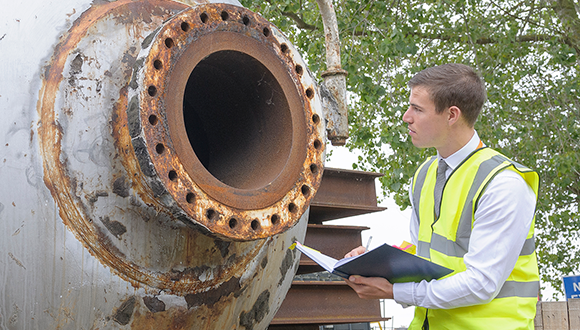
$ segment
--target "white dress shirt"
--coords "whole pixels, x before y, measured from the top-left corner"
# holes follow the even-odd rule
[[[445,309],[487,303],[495,297],[512,271],[523,247],[535,212],[536,197],[532,189],[519,174],[510,170],[503,170],[488,185],[478,203],[468,251],[464,258],[467,270],[441,280],[404,283],[395,283],[393,287],[394,300],[403,305],[411,305],[434,309]],[[480,140],[476,131],[471,140],[461,149],[452,155],[444,159],[449,166],[446,172],[447,177],[470,153],[477,149]],[[417,245],[419,225],[415,212],[412,212],[410,227],[412,243]]]

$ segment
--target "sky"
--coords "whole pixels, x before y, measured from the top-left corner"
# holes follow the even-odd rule
[[[386,198],[378,206],[388,207],[386,210],[379,212],[325,222],[328,225],[346,225],[365,226],[371,228],[361,233],[362,241],[365,245],[371,235],[370,249],[386,243],[392,245],[398,245],[404,241],[410,241],[409,226],[410,216],[411,212],[410,207],[402,212],[392,199]],[[392,300],[385,300],[384,317],[392,317],[393,321],[386,321],[387,330],[394,324],[394,327],[407,327],[410,323],[413,317],[414,307],[403,308]],[[325,166],[330,167],[352,170],[352,164],[357,161],[358,154],[354,153],[343,147],[335,147],[327,145],[327,149],[332,151],[332,155],[330,160],[326,162]],[[380,183],[376,180],[376,188],[377,194],[380,194]]]

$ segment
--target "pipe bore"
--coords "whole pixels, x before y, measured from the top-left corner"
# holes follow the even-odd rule
[[[282,171],[290,156],[293,126],[288,102],[283,89],[270,71],[256,59],[242,52],[225,50],[211,54],[198,63],[189,77],[185,91],[183,102],[183,116],[189,142],[202,165],[218,180],[231,187],[239,189],[255,189],[263,187],[275,180]]]

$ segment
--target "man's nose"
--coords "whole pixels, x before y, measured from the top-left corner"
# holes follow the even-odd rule
[[[404,112],[406,113],[404,113],[402,118],[405,123],[410,123],[411,121],[411,117],[409,113],[410,107]]]

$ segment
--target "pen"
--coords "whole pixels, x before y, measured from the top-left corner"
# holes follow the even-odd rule
[[[370,236],[367,242],[366,249],[365,247],[365,251],[366,253],[369,249],[372,238],[372,236]]]

